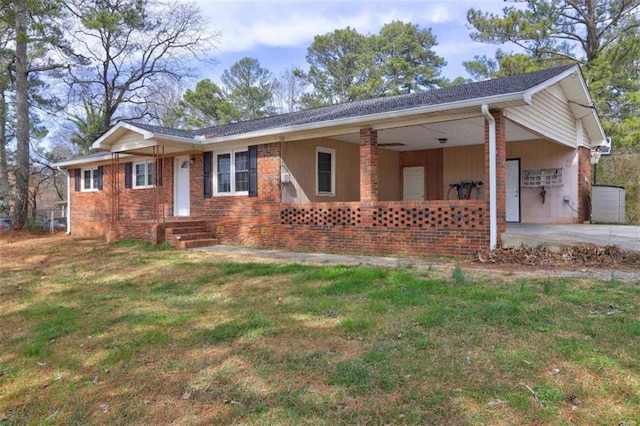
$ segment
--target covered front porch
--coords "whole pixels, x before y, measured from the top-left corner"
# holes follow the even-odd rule
[[[520,163],[552,166],[563,169],[566,162],[577,164],[578,149],[561,146],[506,118],[502,111],[477,108],[454,113],[425,115],[404,126],[371,128],[364,128],[354,132],[302,140],[281,141],[282,171],[280,218],[282,247],[305,247],[311,240],[315,249],[330,250],[336,246],[348,251],[368,251],[387,254],[408,253],[463,254],[499,246],[508,218],[521,222],[520,185]],[[322,191],[319,160],[324,152],[330,153],[328,160],[333,162],[327,191]],[[507,154],[517,154],[518,167],[511,176],[507,176]],[[576,221],[577,213],[567,208],[565,221]],[[549,197],[547,207],[558,202],[555,194]],[[507,203],[508,188],[516,202]],[[556,151],[564,152],[564,157],[555,158]],[[572,196],[577,203],[577,189]],[[548,192],[560,192],[550,187]]]
[[[499,246],[507,223],[581,223],[588,219],[591,170],[590,146],[599,135],[597,127],[589,120],[575,119],[587,107],[562,101],[564,85],[550,85],[527,98],[499,103],[454,107],[413,115],[406,121],[380,121],[371,125],[306,139],[282,138],[282,189],[281,224],[297,235],[303,233],[322,247],[332,245],[331,240],[354,234],[363,242],[371,241],[383,251],[403,251],[403,246],[412,246],[418,252],[462,253]],[[323,190],[319,171],[321,156],[328,156],[334,167],[330,185]]]

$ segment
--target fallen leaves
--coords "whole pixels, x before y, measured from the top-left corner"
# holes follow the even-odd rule
[[[569,264],[575,265],[604,266],[640,266],[640,253],[624,250],[615,245],[599,246],[591,244],[581,244],[553,250],[543,246],[533,247],[522,246],[518,247],[503,247],[490,251],[478,252],[477,259],[480,263],[509,264],[515,264],[535,266],[565,266]]]

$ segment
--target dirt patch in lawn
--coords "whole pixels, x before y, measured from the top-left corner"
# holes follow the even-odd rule
[[[97,240],[76,238],[68,236],[63,233],[51,234],[33,234],[28,232],[12,231],[0,231],[0,273],[14,270],[23,269],[27,266],[38,268],[64,261],[71,257],[85,253],[97,244],[101,245],[106,243]]]

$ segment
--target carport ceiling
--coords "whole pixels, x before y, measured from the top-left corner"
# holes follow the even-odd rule
[[[465,119],[379,130],[378,135],[378,145],[384,148],[399,151],[408,151],[421,149],[484,144],[484,116]],[[507,142],[512,141],[539,139],[541,137],[506,119],[506,136]],[[332,138],[353,143],[359,143],[359,134],[348,134],[334,137]],[[443,144],[438,141],[444,137],[447,141]]]

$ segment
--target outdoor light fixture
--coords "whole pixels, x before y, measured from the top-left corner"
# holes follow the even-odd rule
[[[448,140],[447,138],[443,137],[442,138],[438,138],[439,143],[441,144],[445,144]]]
[[[189,168],[193,166],[195,161],[192,159],[188,160],[186,160],[181,163],[181,167],[182,169]]]

